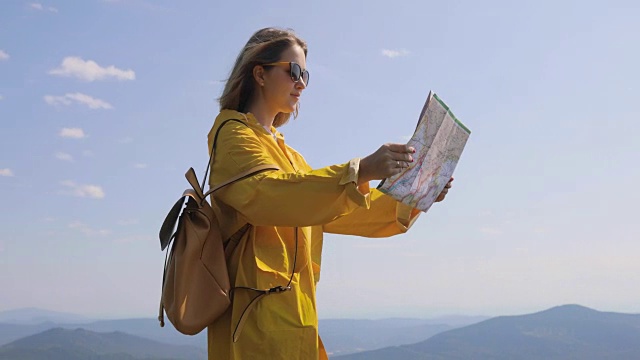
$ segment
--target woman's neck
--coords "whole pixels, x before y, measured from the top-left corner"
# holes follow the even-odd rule
[[[259,101],[255,102],[248,107],[247,111],[253,114],[258,122],[265,127],[270,129],[277,114],[277,113],[267,107],[265,103]]]

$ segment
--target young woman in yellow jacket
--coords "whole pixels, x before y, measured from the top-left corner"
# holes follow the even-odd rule
[[[320,276],[323,232],[374,237],[385,237],[406,232],[421,213],[368,186],[368,181],[384,179],[402,171],[412,159],[413,149],[403,144],[385,144],[370,156],[319,169],[312,169],[300,154],[286,144],[277,128],[285,124],[292,114],[297,115],[299,100],[310,80],[306,66],[307,44],[291,31],[268,28],[258,31],[252,36],[239,55],[220,99],[221,110],[209,134],[209,150],[220,125],[227,119],[236,119],[242,122],[228,121],[219,131],[209,184],[219,184],[246,170],[259,165],[272,165],[280,170],[265,171],[230,185],[216,192],[212,202],[221,222],[223,238],[234,238],[233,251],[228,252],[228,266],[233,292],[231,308],[208,329],[209,359],[266,359],[271,360],[328,359],[319,336],[316,306],[316,285]],[[449,183],[438,200],[442,200],[451,185]],[[268,290],[260,292],[246,288]]]

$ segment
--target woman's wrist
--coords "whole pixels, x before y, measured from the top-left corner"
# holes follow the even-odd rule
[[[368,159],[366,158],[361,158],[359,164],[357,177],[357,181],[356,183],[358,186],[373,180],[368,172]]]

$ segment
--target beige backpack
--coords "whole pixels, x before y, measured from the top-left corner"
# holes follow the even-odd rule
[[[213,162],[218,135],[222,127],[229,121],[236,121],[246,125],[241,120],[231,119],[221,124],[216,133],[209,160],[202,185],[199,184],[194,169],[190,168],[185,175],[191,187],[185,191],[180,199],[173,205],[161,227],[159,236],[162,250],[167,249],[165,261],[159,316],[160,326],[164,326],[164,313],[179,332],[189,335],[197,334],[210,325],[231,305],[230,295],[231,290],[224,249],[219,223],[211,206],[207,200],[209,195],[225,186],[263,171],[280,169],[274,165],[263,165],[252,168],[212,188],[205,193],[204,188],[209,168]],[[266,290],[250,289],[260,292],[279,292],[272,289]],[[251,225],[246,225],[240,231],[245,232]]]

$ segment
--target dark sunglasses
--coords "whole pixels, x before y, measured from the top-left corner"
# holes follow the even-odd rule
[[[304,71],[300,66],[300,65],[295,62],[276,62],[274,63],[265,64],[262,66],[270,66],[285,65],[285,64],[290,66],[290,74],[291,78],[294,82],[298,82],[302,78],[303,81],[306,87],[309,83],[309,72],[305,69]]]

